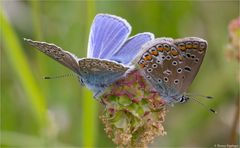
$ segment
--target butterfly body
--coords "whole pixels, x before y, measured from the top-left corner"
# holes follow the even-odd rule
[[[143,45],[142,49],[133,63],[137,65],[138,68],[151,85],[152,85],[164,100],[169,103],[184,102],[189,98],[184,94],[194,79],[199,69],[204,57],[206,50],[207,46],[207,42],[202,39],[194,37],[188,37],[190,38],[176,39],[176,40],[169,38],[160,38],[150,41]]]
[[[95,92],[96,92],[96,96],[102,92],[103,92],[106,87],[108,87],[109,84],[111,84],[123,76],[124,76],[124,73],[130,68],[123,66],[123,65],[113,61],[96,59],[92,58],[85,58],[79,60],[79,67],[81,67],[81,70],[79,71],[80,79],[81,77],[83,83],[89,88]]]

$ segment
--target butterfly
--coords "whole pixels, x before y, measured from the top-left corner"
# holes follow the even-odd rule
[[[141,50],[133,61],[132,63],[136,65],[136,67],[142,74],[145,78],[153,87],[166,102],[170,104],[179,102],[181,103],[186,102],[189,98],[186,92],[189,87],[196,76],[198,72],[204,58],[206,52],[207,46],[207,41],[200,38],[194,37],[187,37],[182,39],[162,38],[157,38],[144,44]]]
[[[91,26],[88,45],[88,51],[87,58],[79,58],[73,54],[69,52],[64,50],[56,45],[44,42],[34,41],[30,39],[25,39],[26,42],[65,66],[74,72],[79,76],[81,83],[85,84],[87,87],[93,91],[96,98],[111,84],[123,76],[130,67],[130,64],[132,60],[140,50],[142,45],[150,40],[154,39],[154,35],[148,32],[140,33],[136,35],[129,38],[128,37],[131,32],[131,27],[129,23],[124,19],[120,17],[108,14],[97,14],[95,17]]]

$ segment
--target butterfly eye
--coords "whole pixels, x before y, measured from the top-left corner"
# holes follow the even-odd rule
[[[180,97],[180,98],[179,102],[182,103],[186,102],[186,100],[185,96],[184,96]]]

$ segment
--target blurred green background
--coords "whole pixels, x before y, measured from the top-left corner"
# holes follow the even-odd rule
[[[180,38],[190,36],[202,37],[208,41],[209,47],[205,59],[197,76],[190,88],[189,92],[213,96],[214,100],[198,99],[205,104],[217,110],[218,114],[214,115],[192,100],[185,104],[179,104],[169,108],[164,125],[167,132],[166,136],[157,138],[151,147],[184,147],[189,146],[212,147],[216,144],[231,144],[234,140],[234,124],[238,92],[237,69],[239,68],[236,61],[227,59],[225,55],[228,38],[228,23],[239,16],[239,1],[153,1],[27,1],[12,1],[2,0],[0,5],[1,61],[1,146],[41,146],[54,146],[58,145],[69,147],[114,147],[112,141],[106,137],[103,126],[98,117],[103,110],[102,105],[93,99],[91,92],[81,86],[76,78],[70,77],[60,79],[44,80],[43,76],[55,76],[70,73],[68,69],[23,42],[24,37],[56,44],[80,57],[86,57],[88,37],[90,26],[94,17],[98,13],[108,13],[120,16],[128,20],[133,29],[131,35],[142,32],[152,32],[157,37],[165,37]]]

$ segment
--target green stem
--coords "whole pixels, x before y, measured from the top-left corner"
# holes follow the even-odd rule
[[[87,89],[85,88],[83,88],[83,94],[82,105],[83,109],[82,118],[82,136],[81,134],[82,139],[82,143],[84,147],[95,147],[96,143],[97,130],[98,120],[97,115],[98,117],[97,110],[97,101],[93,99],[92,93]],[[87,1],[87,17],[86,15],[87,28],[90,28],[91,23],[94,15],[95,9],[95,2],[93,1]],[[89,33],[88,31],[86,37],[88,37],[88,33]],[[85,49],[87,49],[86,47]]]
[[[31,5],[32,13],[32,20],[35,34],[36,40],[40,40],[41,41],[43,37],[41,29],[41,17],[40,12],[39,1],[30,1]]]
[[[18,38],[16,34],[11,25],[1,10],[0,12],[0,18],[1,26],[0,24],[1,43],[3,43],[7,58],[9,61],[12,67],[15,71],[14,73],[18,76],[21,85],[22,85],[25,92],[28,97],[27,98],[31,107],[32,108],[36,118],[38,120],[40,132],[42,132],[43,128],[45,128],[46,124],[46,106],[43,94],[42,94],[35,81],[30,70],[30,66],[29,65]]]

